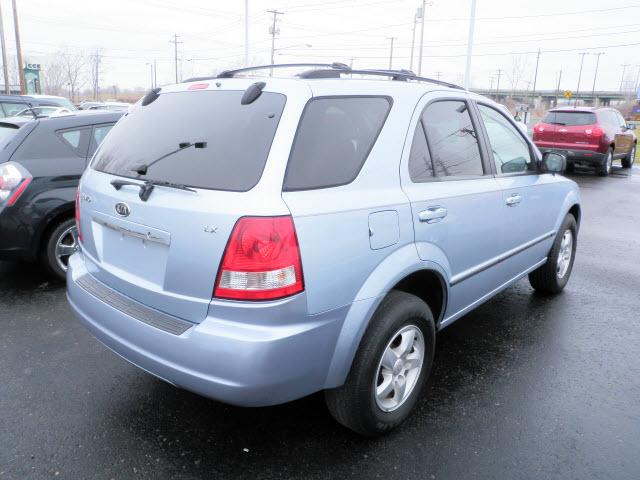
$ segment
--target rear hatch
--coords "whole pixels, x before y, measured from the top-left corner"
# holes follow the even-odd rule
[[[284,94],[264,92],[249,105],[241,105],[242,91],[222,91],[202,90],[162,93],[145,107],[139,104],[119,121],[102,143],[81,183],[80,221],[85,262],[92,275],[116,290],[150,307],[196,323],[204,319],[212,296],[216,274],[230,234],[236,221],[257,203],[277,202],[260,196],[254,188],[261,178],[285,103]],[[139,185],[120,185],[123,181],[138,184],[147,181],[170,182],[174,187],[155,185],[146,200],[141,198]],[[189,190],[174,188],[177,183]],[[276,210],[273,214],[289,213]]]
[[[597,150],[599,141],[598,135],[593,134],[597,132],[597,119],[595,113],[588,111],[549,111],[542,121],[534,130],[534,140],[540,146],[563,148],[572,148],[588,150]]]

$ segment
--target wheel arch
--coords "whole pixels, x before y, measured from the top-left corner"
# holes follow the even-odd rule
[[[33,249],[35,256],[40,256],[42,253],[50,234],[58,225],[64,221],[74,217],[75,207],[75,203],[65,203],[49,213],[39,228],[34,239]]]
[[[337,340],[325,382],[325,388],[334,388],[343,384],[349,371],[358,348],[371,319],[382,301],[389,292],[395,289],[414,294],[422,299],[430,306],[437,324],[444,317],[449,293],[447,268],[433,261],[424,261],[418,256],[415,244],[410,243],[392,253],[374,270],[365,283],[347,312]],[[426,287],[420,288],[423,281],[428,283]]]

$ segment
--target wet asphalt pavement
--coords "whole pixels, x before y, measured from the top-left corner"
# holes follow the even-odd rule
[[[640,169],[631,176],[621,169],[608,178],[576,174],[583,193],[583,221],[573,276],[564,293],[553,298],[535,294],[525,279],[439,334],[434,372],[416,411],[400,429],[380,439],[361,438],[338,426],[327,413],[320,394],[284,406],[256,409],[230,407],[175,388],[135,368],[99,344],[70,314],[62,284],[52,281],[35,265],[0,263],[0,479],[249,478],[371,478],[434,479],[489,478],[640,479]]]

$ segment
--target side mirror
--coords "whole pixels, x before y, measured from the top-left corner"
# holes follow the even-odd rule
[[[566,156],[560,153],[552,151],[548,151],[543,154],[541,165],[543,173],[551,173],[555,174],[564,172],[566,168],[567,161]]]
[[[624,132],[626,132],[632,129],[631,128],[629,125],[626,124],[621,126],[621,130]]]

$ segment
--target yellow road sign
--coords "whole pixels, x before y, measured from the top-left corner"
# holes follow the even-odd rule
[[[570,90],[565,90],[563,94],[564,98],[568,99],[572,98],[572,91]]]

